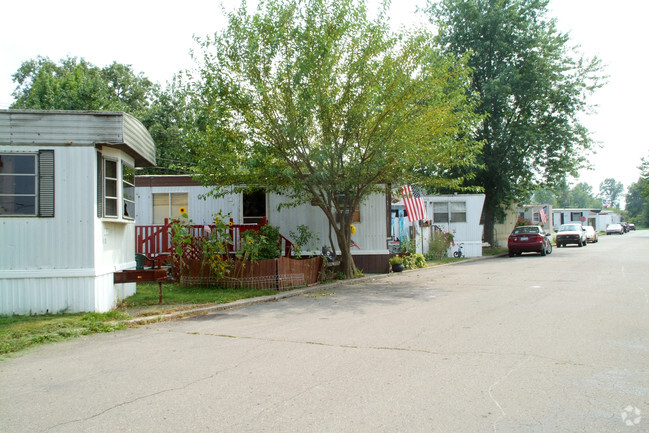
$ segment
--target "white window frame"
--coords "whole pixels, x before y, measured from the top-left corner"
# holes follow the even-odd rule
[[[121,195],[123,199],[122,206],[119,207],[122,209],[122,216],[124,219],[133,220],[135,219],[135,172],[134,166],[122,160],[120,165],[122,182],[121,181],[122,191]],[[125,166],[132,171],[132,180],[128,181],[125,176]],[[127,192],[129,189],[132,193],[132,197],[127,197]],[[127,210],[131,210],[130,214]]]
[[[120,185],[120,175],[119,170],[120,166],[118,158],[102,157],[103,173],[102,179],[103,185],[103,217],[108,218],[119,218],[119,207]],[[115,177],[108,177],[107,163],[115,164]],[[108,182],[114,182],[115,186],[115,195],[108,195]],[[108,204],[109,201],[114,203],[114,213],[109,213],[108,210],[109,209]]]

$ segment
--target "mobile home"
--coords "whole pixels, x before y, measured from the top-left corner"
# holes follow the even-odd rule
[[[121,112],[7,110],[0,110],[0,240],[0,314],[33,314],[88,311],[105,312],[114,307],[117,301],[135,292],[135,284],[114,284],[113,272],[135,267],[134,250],[135,220],[135,168],[155,165],[155,144],[144,126],[132,116]]]

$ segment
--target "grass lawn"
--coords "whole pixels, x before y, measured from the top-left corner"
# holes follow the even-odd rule
[[[114,331],[127,328],[124,321],[140,314],[148,315],[198,304],[216,304],[232,302],[241,299],[274,294],[276,290],[228,289],[201,287],[181,287],[171,284],[163,284],[163,305],[158,305],[158,285],[154,283],[139,283],[137,287],[137,293],[119,304],[117,310],[106,313],[88,313],[26,316],[0,316],[0,360],[8,355],[37,345],[67,340],[89,334]]]

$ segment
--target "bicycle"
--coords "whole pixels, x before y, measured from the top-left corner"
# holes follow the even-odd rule
[[[463,243],[459,243],[457,244],[458,248],[457,250],[453,252],[453,257],[458,258],[459,258],[463,257],[463,253],[462,249]]]

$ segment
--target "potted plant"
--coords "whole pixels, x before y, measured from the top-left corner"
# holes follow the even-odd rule
[[[389,259],[389,262],[392,268],[393,273],[394,272],[400,272],[404,270],[403,261],[404,261],[403,257],[399,256],[394,256]]]

